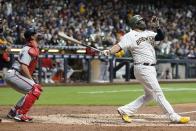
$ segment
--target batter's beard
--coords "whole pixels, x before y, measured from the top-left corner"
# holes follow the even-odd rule
[[[137,23],[137,28],[139,28],[141,30],[145,30],[147,27],[146,23],[143,21],[141,21]]]

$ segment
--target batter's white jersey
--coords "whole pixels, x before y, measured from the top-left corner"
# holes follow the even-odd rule
[[[146,31],[139,32],[132,30],[130,30],[130,32],[124,35],[119,43],[118,43],[121,48],[124,49],[126,48],[127,49],[132,53],[133,57],[134,63],[148,63],[152,64],[156,63],[156,57],[154,47],[155,41],[155,37],[157,33],[150,31],[146,30]]]

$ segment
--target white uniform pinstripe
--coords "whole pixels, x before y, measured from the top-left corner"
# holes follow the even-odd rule
[[[141,96],[134,101],[128,104],[118,108],[118,109],[122,114],[124,113],[128,115],[131,115],[136,112],[138,108],[139,108],[146,103],[154,98],[169,117],[172,121],[177,121],[180,117],[179,115],[175,113],[172,107],[166,99],[164,95],[156,77],[157,76],[155,67],[154,66],[150,66],[142,65],[145,63],[154,64],[156,63],[156,59],[154,47],[155,40],[154,40],[156,33],[151,31],[147,31],[139,32],[132,30],[130,32],[125,35],[119,43],[119,46],[123,49],[127,48],[132,54],[134,61],[135,64],[136,62],[136,65],[134,65],[134,74],[137,80],[144,86],[144,90],[145,94]]]

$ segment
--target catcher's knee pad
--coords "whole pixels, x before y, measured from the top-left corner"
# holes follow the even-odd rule
[[[24,103],[23,104],[20,108],[18,112],[20,114],[26,114],[30,109],[34,103],[39,97],[41,94],[42,88],[41,90],[41,85],[38,84],[34,84],[32,90],[27,94],[26,95],[24,99]]]
[[[37,84],[34,84],[32,90],[28,93],[31,94],[32,93],[35,97],[36,95],[37,100],[41,94],[42,89],[41,85]]]

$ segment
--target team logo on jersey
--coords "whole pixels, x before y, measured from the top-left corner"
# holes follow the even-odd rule
[[[138,45],[145,41],[149,42],[150,44],[154,46],[154,37],[152,36],[148,36],[150,37],[141,37],[137,40],[136,41],[137,45]]]

